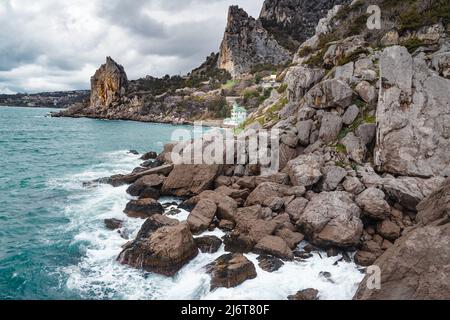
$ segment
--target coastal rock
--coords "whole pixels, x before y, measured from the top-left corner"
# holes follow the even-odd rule
[[[150,198],[158,200],[160,196],[160,192],[157,188],[163,184],[164,180],[164,176],[154,175],[149,175],[141,178],[132,185],[127,189],[127,193],[133,196],[144,198]]]
[[[129,248],[127,248],[120,254],[118,259],[120,263],[127,264],[136,268],[143,269],[147,271],[169,276],[173,276],[186,264],[198,254],[198,249],[187,224],[181,222],[179,225],[163,227],[151,234],[149,238],[135,243]]]
[[[141,218],[145,219],[155,214],[164,214],[164,209],[162,205],[154,199],[149,198],[147,199],[133,200],[128,203],[124,211],[129,217],[137,218]]]
[[[303,234],[296,232],[293,231],[285,227],[280,229],[276,231],[275,236],[282,238],[286,243],[290,249],[294,250],[304,239],[305,238]]]
[[[156,152],[152,151],[145,153],[140,159],[145,161],[150,160],[155,160],[158,156],[158,154]]]
[[[262,254],[266,254],[274,256],[284,260],[293,260],[294,256],[292,250],[288,246],[286,242],[282,238],[275,236],[266,236],[259,241],[254,248],[254,252]]]
[[[288,300],[301,301],[313,301],[318,300],[319,291],[315,289],[308,289],[297,292],[295,295],[288,296]]]
[[[361,266],[368,267],[368,266],[372,266],[375,262],[377,258],[377,256],[373,253],[365,251],[361,251],[361,250],[356,253],[354,258],[355,262],[356,263]]]
[[[107,57],[106,64],[102,65],[91,79],[91,94],[90,103],[92,107],[99,108],[108,108],[112,104],[120,100],[120,99],[125,93],[128,87],[128,80],[124,68],[109,57]]]
[[[450,121],[450,80],[440,77],[436,72],[429,69],[423,55],[419,55],[413,59],[406,48],[398,46],[394,46],[384,49],[380,59],[380,68],[382,83],[382,88],[377,110],[378,129],[377,134],[376,164],[380,166],[382,171],[398,175],[427,177],[438,176],[450,176],[450,131],[448,125]]]
[[[222,220],[224,219],[233,222],[235,221],[235,216],[238,206],[237,202],[232,198],[218,192],[208,190],[203,192],[199,195],[192,198],[186,201],[185,204],[189,206],[195,206],[200,201],[204,199],[214,202],[217,207],[217,217]]]
[[[222,245],[222,240],[215,236],[203,236],[205,237],[195,238],[195,243],[198,248],[199,248],[202,253],[211,253],[209,254],[215,253],[219,250]]]
[[[123,222],[122,220],[114,219],[105,219],[104,222],[107,229],[112,230],[116,230],[122,228],[123,224]]]
[[[347,175],[347,171],[343,168],[335,166],[327,166],[329,167],[324,167],[322,171],[324,174],[323,179],[320,184],[320,189],[323,191],[332,191],[336,190],[338,186]]]
[[[377,233],[383,237],[384,238],[389,240],[394,241],[400,237],[401,233],[401,229],[398,225],[393,222],[389,220],[384,220],[377,225]]]
[[[337,192],[323,192],[314,196],[308,204],[302,215],[300,217],[297,224],[315,245],[326,248],[332,247],[345,248],[356,246],[359,244],[363,229],[363,224],[360,219],[361,211],[358,206],[354,203],[350,194],[336,191]]]
[[[148,239],[152,233],[153,233],[159,229],[166,226],[174,226],[179,224],[179,221],[165,216],[160,214],[155,214],[146,220],[139,231],[136,237],[136,241],[138,241],[144,239]]]
[[[173,195],[181,197],[197,195],[204,191],[212,188],[216,178],[220,172],[221,166],[219,165],[176,165],[164,182],[162,189],[163,194]]]
[[[357,177],[347,177],[343,184],[344,190],[354,195],[358,195],[359,194],[365,190],[365,187]]]
[[[299,102],[303,97],[308,90],[322,79],[325,74],[324,70],[319,68],[310,68],[303,66],[296,66],[290,68],[286,74],[285,80],[284,80],[288,87],[288,97],[289,101],[294,102]]]
[[[190,227],[192,233],[196,234],[201,233],[207,230],[211,224],[216,214],[217,210],[217,206],[213,201],[206,199],[200,200],[194,209],[189,215],[187,221]]]
[[[297,222],[300,217],[304,211],[309,201],[307,199],[303,198],[296,198],[286,206],[286,213],[289,215],[291,220]]]
[[[246,206],[260,205],[268,207],[272,205],[274,200],[279,199],[285,196],[289,187],[279,184],[271,182],[264,182],[257,186],[255,190],[249,195],[246,202]]]
[[[254,66],[268,64],[273,65],[277,65],[285,63],[291,59],[290,53],[277,43],[277,42],[263,27],[260,21],[251,17],[242,9],[236,6],[229,7],[228,20],[220,50],[219,61],[219,68],[227,70],[233,77],[239,77],[244,74],[251,71]]]
[[[256,278],[257,275],[255,267],[252,262],[247,259],[243,254],[224,254],[206,267],[207,272],[211,275],[211,291],[218,288],[232,288],[237,286],[248,280]]]
[[[262,255],[257,258],[259,267],[263,270],[270,273],[274,272],[278,270],[284,265],[283,261],[275,257],[270,256],[266,255]]]

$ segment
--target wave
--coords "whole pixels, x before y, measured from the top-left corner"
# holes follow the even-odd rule
[[[133,197],[126,194],[126,186],[117,188],[107,185],[103,185],[89,189],[83,189],[81,182],[95,179],[115,173],[124,173],[130,171],[139,164],[139,157],[121,151],[102,155],[102,161],[83,172],[54,181],[53,184],[70,192],[69,200],[64,213],[71,221],[66,232],[75,233],[73,244],[81,249],[83,256],[77,264],[65,267],[61,270],[67,275],[67,287],[84,299],[130,299],[134,300],[179,299],[242,299],[246,300],[259,299],[263,300],[284,299],[302,289],[313,288],[319,290],[321,299],[351,299],[364,276],[354,263],[339,262],[341,256],[326,258],[326,253],[314,253],[313,257],[302,262],[288,262],[279,270],[273,273],[266,272],[258,267],[257,254],[246,255],[255,265],[258,275],[256,279],[250,280],[233,289],[220,289],[210,292],[210,278],[203,267],[225,253],[223,246],[216,254],[200,254],[187,265],[174,277],[170,278],[138,270],[119,264],[116,259],[125,243],[136,235],[145,220],[129,218],[122,212],[125,206]],[[124,221],[123,234],[105,229],[104,222],[106,218],[116,218]],[[186,220],[189,213],[183,210],[178,215],[170,217],[182,221]],[[220,239],[224,234],[221,230],[216,230],[202,235],[217,235]],[[330,272],[331,278],[325,278],[321,276],[321,272]],[[171,202],[177,199],[165,198],[160,202]]]

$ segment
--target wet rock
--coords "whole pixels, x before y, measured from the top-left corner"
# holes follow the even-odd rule
[[[355,246],[359,244],[363,229],[363,224],[360,219],[361,211],[359,207],[353,202],[351,195],[346,192],[339,192],[323,192],[314,196],[309,203],[297,223],[297,224],[312,241],[313,244],[326,248],[331,247],[346,248]]]
[[[275,236],[266,236],[259,241],[254,248],[254,252],[262,254],[266,254],[270,255],[286,260],[293,260],[294,257],[293,253],[286,243],[282,238]]]
[[[159,155],[155,152],[151,151],[149,152],[144,154],[141,158],[141,160],[147,161],[148,160],[155,160],[158,156]]]
[[[122,220],[114,219],[105,219],[104,222],[107,229],[111,230],[115,230],[119,229],[123,227],[123,222]]]
[[[232,231],[234,229],[235,225],[235,223],[227,220],[221,220],[219,226],[220,229],[223,230],[228,231]]]
[[[206,267],[207,272],[211,275],[211,290],[223,287],[224,288],[231,288],[239,285],[248,280],[256,278],[257,275],[255,267],[252,262],[247,259],[243,254],[225,254],[217,259]]]
[[[204,191],[212,188],[215,180],[219,173],[221,166],[217,165],[176,165],[164,182],[161,193],[170,195],[181,196],[179,197],[198,195]]]
[[[134,155],[139,155],[139,152],[136,150],[131,150],[127,153]]]
[[[153,199],[148,198],[148,199],[133,200],[128,203],[124,211],[129,217],[136,218],[142,218],[144,219],[150,217],[155,214],[164,214],[164,209],[160,203]]]
[[[215,236],[203,236],[205,237],[195,238],[195,243],[200,250],[201,252],[206,253],[211,253],[209,254],[215,253],[219,250],[222,245],[222,240]]]
[[[233,231],[233,232],[227,235],[223,238],[225,246],[225,251],[236,253],[248,253],[253,249],[254,245],[254,243],[251,238],[247,235],[241,234],[237,231]]]
[[[319,295],[319,291],[315,289],[308,289],[297,292],[295,295],[288,296],[288,300],[301,301],[312,301],[319,300],[318,295]]]
[[[274,272],[278,270],[284,265],[283,261],[275,257],[270,256],[266,255],[262,255],[257,258],[259,262],[259,267],[263,270],[270,273]]]
[[[187,221],[190,227],[192,233],[197,234],[206,231],[211,224],[216,214],[217,210],[217,206],[213,201],[206,199],[200,200],[194,209],[189,215]]]
[[[295,249],[304,239],[305,238],[303,234],[296,232],[293,231],[287,228],[282,228],[278,230],[277,230],[275,234],[277,236],[283,239],[291,250]]]
[[[359,264],[358,265],[366,267],[371,266],[374,264],[377,258],[378,257],[374,254],[370,252],[364,251],[358,251],[355,255],[354,260],[355,258],[355,263]]]
[[[173,276],[186,264],[198,254],[198,249],[187,224],[181,223],[174,226],[168,226],[160,228],[149,236],[149,238],[142,241],[138,241],[123,251],[118,257],[118,261],[123,264],[127,264],[133,267],[168,276]]]
[[[180,223],[178,222],[180,221],[173,219],[169,218],[165,216],[159,214],[155,214],[146,220],[139,231],[137,235],[136,240],[140,240],[149,238],[151,234],[158,230],[159,229],[166,226],[174,226]]]

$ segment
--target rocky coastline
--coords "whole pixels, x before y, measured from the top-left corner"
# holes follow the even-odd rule
[[[224,244],[227,253],[204,267],[211,276],[211,289],[235,287],[258,276],[253,263],[246,258],[247,253],[257,253],[260,267],[268,272],[279,270],[285,262],[307,260],[311,252],[322,250],[329,256],[341,255],[343,260],[353,261],[363,268],[377,266],[381,272],[381,288],[368,288],[369,273],[360,285],[354,298],[358,300],[375,299],[450,299],[450,104],[450,27],[448,19],[433,16],[431,7],[428,25],[412,27],[391,20],[387,27],[372,34],[360,25],[368,1],[360,0],[332,8],[319,23],[315,34],[301,45],[290,65],[280,72],[281,89],[275,90],[254,110],[239,134],[249,138],[261,131],[279,130],[279,169],[275,172],[260,164],[251,164],[247,158],[245,164],[180,164],[173,161],[174,149],[179,156],[189,154],[195,141],[169,143],[159,155],[152,152],[144,156],[142,165],[129,174],[109,177],[91,183],[108,183],[114,186],[129,185],[128,193],[135,197],[123,211],[128,216],[146,220],[136,239],[125,244],[117,259],[120,264],[172,277],[202,251],[211,252]],[[120,66],[108,60],[104,68],[115,84],[93,97],[113,102],[126,90]],[[158,200],[163,196],[179,197],[184,200],[180,207],[190,212],[188,219],[182,223],[169,217]],[[318,288],[300,288],[288,298],[295,300],[320,300]],[[103,108],[95,100],[90,110],[108,117],[108,108]],[[226,233],[223,238],[199,236],[216,228]],[[403,7],[390,7],[392,16]],[[261,24],[252,19],[251,27],[260,28]],[[305,240],[309,245],[299,247]]]

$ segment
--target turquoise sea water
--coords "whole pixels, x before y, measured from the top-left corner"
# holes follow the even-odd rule
[[[258,277],[230,290],[223,288],[210,292],[210,277],[203,268],[225,252],[223,246],[215,254],[200,254],[188,264],[173,278],[164,277],[121,265],[116,260],[122,246],[136,235],[144,221],[127,217],[122,211],[131,198],[126,192],[127,185],[117,188],[107,185],[90,188],[83,188],[83,182],[120,173],[127,173],[140,164],[139,156],[127,153],[131,148],[143,152],[151,150],[159,151],[170,139],[175,126],[121,121],[105,121],[89,119],[52,118],[45,116],[52,110],[42,109],[0,107],[0,299],[246,299],[282,299],[303,289],[314,288],[319,290],[321,299],[351,299],[363,275],[354,263],[339,262],[341,256],[328,258],[325,253],[317,253],[305,261],[286,262],[278,272],[268,273],[259,268],[256,254],[246,255],[255,264]],[[107,217],[124,220],[123,234],[105,229],[104,221]],[[173,217],[182,221],[187,219],[188,212],[184,211]],[[223,231],[216,230],[207,234],[223,237]],[[321,276],[322,271],[332,274],[332,281]]]
[[[87,119],[51,118],[45,116],[52,110],[46,109],[18,108],[0,107],[0,152],[1,156],[0,177],[0,299],[39,299],[80,298],[80,294],[67,287],[68,274],[65,268],[79,264],[86,252],[83,239],[76,241],[76,237],[84,227],[79,219],[85,219],[86,212],[74,212],[78,210],[90,210],[99,204],[92,203],[92,207],[86,206],[86,201],[94,191],[81,188],[81,183],[95,177],[108,176],[114,173],[126,172],[139,164],[138,157],[127,154],[128,150],[135,149],[141,152],[152,150],[160,151],[164,143],[169,141],[174,126],[120,121],[106,121]],[[94,218],[94,224],[101,226],[102,216]],[[108,200],[103,205],[103,212],[108,215]],[[91,223],[88,216],[86,223]]]

